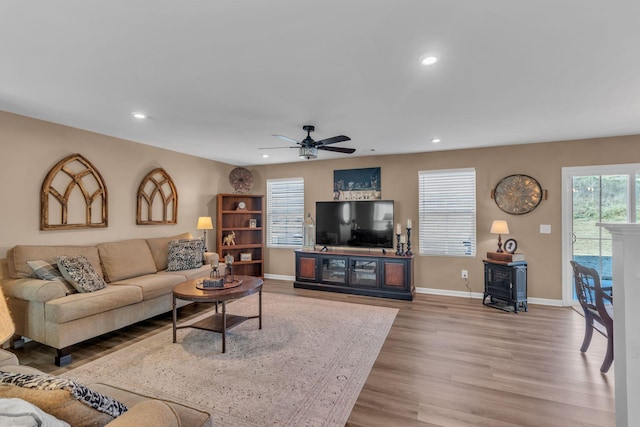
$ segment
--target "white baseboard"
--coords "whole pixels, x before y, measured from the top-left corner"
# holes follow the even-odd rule
[[[474,292],[470,293],[465,291],[457,291],[438,289],[416,287],[416,293],[459,297],[469,298],[470,297],[476,299],[482,299],[483,293]],[[527,298],[527,302],[530,304],[534,304],[552,306],[556,306],[560,307],[564,306],[562,300],[558,300],[541,298]]]
[[[478,299],[482,299],[484,293],[462,291],[458,291],[438,289],[430,288],[416,287],[416,293],[421,294],[427,294],[447,296],[460,297]],[[558,300],[541,298],[527,298],[527,303],[534,304],[552,306],[556,306],[560,307],[564,306],[562,300]],[[295,276],[271,274],[264,274],[265,279],[268,279],[293,282],[295,280]]]
[[[266,279],[278,280],[285,281],[291,281],[291,282],[295,281],[295,276],[280,275],[274,274],[265,274],[264,277]]]

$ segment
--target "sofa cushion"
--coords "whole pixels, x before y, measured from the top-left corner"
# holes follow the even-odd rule
[[[168,247],[168,254],[167,271],[177,271],[198,268],[203,265],[204,257],[204,242],[200,239],[186,239],[184,240],[170,241]]]
[[[123,241],[103,243],[97,245],[107,281],[112,282],[132,277],[148,274],[155,273],[157,270],[149,247],[144,239],[133,239]]]
[[[76,293],[77,289],[68,281],[63,276],[59,270],[55,260],[32,260],[26,262],[33,270],[40,280],[56,281],[62,284],[66,289],[66,294]]]
[[[186,232],[175,236],[146,239],[147,245],[149,246],[157,271],[165,270],[167,268],[168,248],[169,242],[173,240],[178,240],[191,239],[192,237],[191,233]]]
[[[74,294],[47,302],[46,306],[45,317],[46,321],[58,324],[68,322],[123,307],[132,304],[141,302],[143,298],[141,290],[137,287],[127,286],[119,286],[107,285],[107,288],[95,292]]]
[[[171,295],[174,286],[186,280],[183,275],[170,275],[158,274],[145,275],[122,280],[111,284],[114,288],[123,285],[127,285],[127,287],[135,287],[139,288],[144,300],[149,300],[166,295]]]
[[[37,278],[36,274],[32,270],[27,263],[28,260],[55,259],[60,255],[73,256],[84,255],[89,261],[99,275],[103,276],[98,250],[96,246],[91,246],[53,245],[49,246],[45,245],[38,246],[30,245],[18,245],[7,251],[7,264],[10,277],[15,278]]]
[[[180,425],[184,427],[213,427],[213,423],[210,414],[191,407],[167,400],[162,401],[169,405],[178,416],[180,421]],[[154,399],[153,397],[143,395],[110,385],[102,383],[93,383],[88,385],[93,389],[117,399],[127,405],[133,413],[138,405],[142,402]]]
[[[205,278],[209,277],[212,269],[210,264],[205,264],[198,268],[185,270],[175,271],[161,271],[156,274],[163,275],[172,275],[182,277],[183,281],[201,278]],[[223,273],[221,274],[219,268],[219,276],[223,275]]]
[[[102,277],[94,269],[85,256],[81,255],[76,257],[61,256],[57,258],[58,267],[63,276],[67,280],[80,292],[92,292],[105,288],[106,284]]]

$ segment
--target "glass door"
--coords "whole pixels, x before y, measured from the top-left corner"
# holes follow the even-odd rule
[[[564,203],[565,232],[563,236],[565,260],[563,264],[563,302],[570,306],[576,299],[571,268],[568,261],[572,260],[594,269],[599,273],[603,286],[612,286],[612,239],[610,233],[596,223],[620,223],[637,222],[639,177],[640,165],[609,165],[563,169],[563,177],[565,192],[563,200],[570,203]]]

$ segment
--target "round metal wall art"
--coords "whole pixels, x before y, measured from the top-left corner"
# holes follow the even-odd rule
[[[494,199],[498,207],[505,212],[510,214],[517,215],[525,214],[534,210],[541,202],[543,195],[542,189],[538,181],[531,176],[519,174],[515,174],[506,177],[500,180],[496,186],[494,192]]]

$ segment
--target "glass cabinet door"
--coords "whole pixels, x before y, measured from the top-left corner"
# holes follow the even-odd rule
[[[347,259],[346,257],[323,257],[321,260],[321,277],[323,282],[330,282],[344,284],[346,283]]]
[[[378,287],[378,261],[375,259],[359,258],[357,259],[350,259],[350,272],[349,283],[352,285]]]

